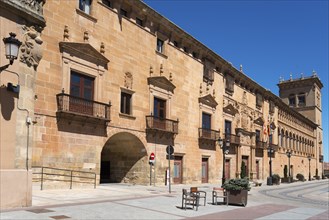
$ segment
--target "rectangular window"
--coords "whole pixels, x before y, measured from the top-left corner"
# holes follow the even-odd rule
[[[273,135],[271,133],[269,136],[269,143],[272,144],[273,142]]]
[[[136,23],[141,26],[143,26],[143,20],[137,17],[136,18]]]
[[[231,134],[231,121],[225,120],[225,133],[227,134]]]
[[[121,8],[120,11],[120,15],[125,16],[123,17],[127,17],[127,11]]]
[[[73,71],[71,72],[70,89],[70,95],[86,99],[91,100],[93,100],[94,79],[94,78],[82,75]]]
[[[79,9],[87,14],[90,14],[91,2],[93,0],[79,0]]]
[[[121,92],[121,100],[120,111],[121,113],[131,115],[131,101],[132,95],[124,92]]]
[[[298,95],[298,105],[300,106],[304,106],[305,104],[305,95]]]
[[[102,0],[102,3],[108,7],[112,8],[112,6],[110,0]]]
[[[162,40],[158,38],[157,41],[157,51],[161,53],[163,53],[164,40],[163,42]]]
[[[211,115],[203,112],[202,115],[202,128],[210,130],[211,128]]]
[[[259,142],[260,140],[260,130],[256,130],[256,142]]]
[[[154,116],[161,119],[165,119],[166,117],[166,101],[155,97],[154,100]]]
[[[290,95],[289,98],[289,105],[291,106],[295,106],[296,102],[295,100],[296,100],[294,95]]]

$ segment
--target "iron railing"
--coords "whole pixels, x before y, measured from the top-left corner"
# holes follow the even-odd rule
[[[224,138],[225,136],[226,140],[229,139],[230,143],[230,144],[234,144],[239,145],[240,143],[240,136],[232,134],[224,134]]]
[[[217,140],[220,138],[220,133],[219,131],[203,128],[199,128],[199,138],[202,139],[207,139],[216,141]]]
[[[45,180],[46,181],[50,181],[69,182],[70,184],[70,189],[72,189],[73,183],[78,183],[93,184],[95,189],[96,187],[96,173],[92,172],[63,169],[47,167],[31,167],[34,169],[40,169],[40,172],[33,172],[34,177],[35,175],[39,176],[40,177],[35,177],[32,179],[35,181],[40,181],[41,183],[41,190],[43,190]]]
[[[256,141],[256,148],[259,149],[266,149],[268,145],[268,143],[267,142],[259,141],[260,140]]]
[[[176,134],[178,134],[178,119],[177,121],[169,119],[160,118],[150,115],[152,116],[146,116],[146,125],[147,129],[152,129],[159,130]]]
[[[101,119],[108,121],[110,121],[110,109],[111,105],[95,101],[85,99],[78,97],[72,96],[68,94],[62,93],[56,95],[57,99],[58,111],[61,112],[65,112],[72,113],[85,116],[88,116]]]

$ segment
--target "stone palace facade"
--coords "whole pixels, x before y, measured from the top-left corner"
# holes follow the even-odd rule
[[[284,177],[284,167],[288,165],[291,176],[301,173],[307,178],[309,174],[321,176],[323,169],[321,94],[322,83],[314,71],[311,76],[279,81],[279,97],[264,88],[244,73],[242,67],[238,69],[141,1],[115,0],[59,0],[55,1],[35,0],[1,0],[1,37],[6,37],[9,32],[16,32],[17,38],[24,42],[20,49],[20,59],[11,67],[1,73],[1,133],[1,174],[6,176],[6,180],[1,179],[1,188],[5,180],[8,187],[16,188],[14,182],[20,178],[27,182],[26,191],[31,191],[32,180],[31,167],[35,171],[45,167],[96,173],[96,184],[119,182],[135,184],[154,184],[161,185],[167,183],[168,157],[166,151],[167,145],[173,145],[174,151],[171,162],[171,183],[176,184],[221,183],[224,167],[226,179],[240,177],[242,166],[250,180],[266,180],[270,173],[270,160],[272,172]],[[25,12],[34,7],[39,9],[30,17],[12,11],[23,10],[14,4],[25,5]],[[8,81],[20,85],[19,95],[6,89]],[[1,48],[1,65],[6,63],[3,46]],[[154,165],[150,167],[149,158],[152,152],[155,156]],[[45,186],[51,187],[63,183],[48,181]],[[224,149],[219,145],[218,138],[224,139]],[[291,158],[287,158],[287,152],[291,152]]]

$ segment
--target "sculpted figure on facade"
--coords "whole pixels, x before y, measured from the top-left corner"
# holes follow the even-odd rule
[[[124,87],[128,89],[132,89],[133,79],[133,77],[131,73],[130,72],[126,72],[125,75],[124,83]]]
[[[28,9],[35,12],[40,15],[43,15],[43,5],[44,5],[46,0],[16,0],[20,3],[19,4]]]
[[[23,40],[22,45],[20,48],[21,52],[20,61],[27,64],[29,67],[33,66],[35,70],[36,69],[39,63],[42,58],[42,49],[41,45],[43,42],[38,31],[36,31],[34,26],[28,27],[23,25],[23,29],[25,32],[23,36]]]

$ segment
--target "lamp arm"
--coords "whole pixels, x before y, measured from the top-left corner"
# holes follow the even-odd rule
[[[11,63],[8,64],[1,67],[0,68],[0,73],[4,70],[8,68],[11,64]]]

